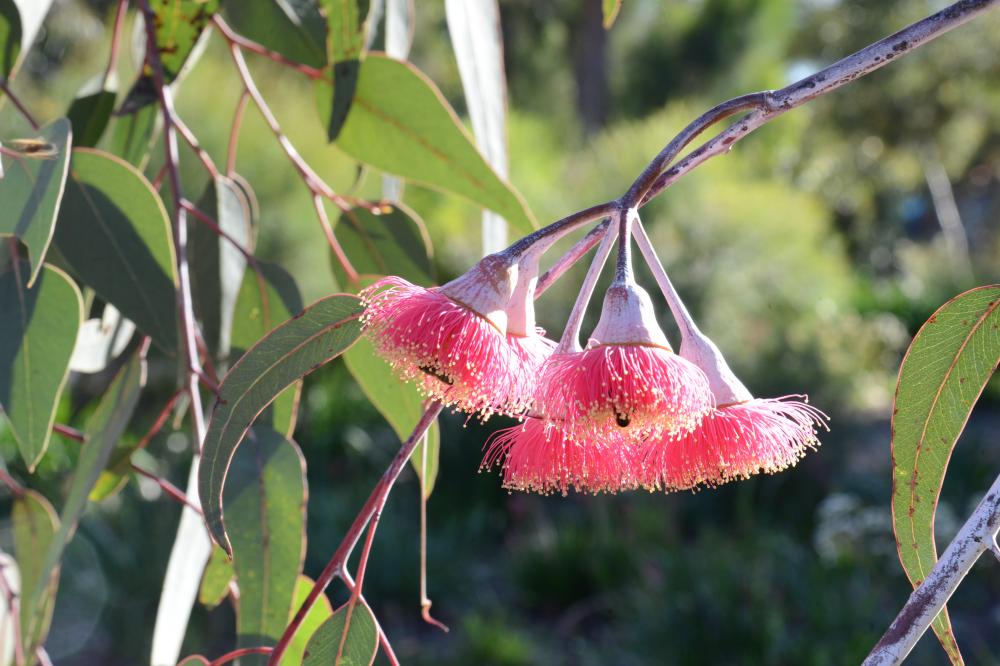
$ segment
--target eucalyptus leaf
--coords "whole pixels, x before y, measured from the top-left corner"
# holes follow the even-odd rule
[[[280,666],[298,666],[302,663],[308,642],[319,626],[334,614],[332,606],[326,594],[321,594],[305,616],[292,638],[280,662]],[[313,580],[305,576],[300,575],[296,585],[289,622],[311,593],[315,585]]]
[[[54,609],[60,573],[58,564],[46,573],[42,569],[42,562],[59,530],[60,522],[53,507],[44,496],[32,490],[26,490],[23,495],[15,498],[11,515],[11,522],[13,526],[15,551],[21,575],[21,594],[22,602],[19,611],[22,643],[27,653],[33,653],[35,647],[43,644],[48,633]],[[25,603],[29,599],[35,599],[35,604]]]
[[[337,239],[364,284],[372,278],[388,275],[396,275],[416,284],[430,287],[436,282],[429,236],[422,220],[410,209],[400,204],[386,206],[377,216],[365,207],[357,207],[342,213],[334,228]],[[349,285],[348,277],[339,262],[333,257],[331,263],[336,278],[341,285]],[[351,285],[356,288],[362,285]]]
[[[350,603],[340,607],[314,633],[308,643],[304,655],[303,666],[327,666],[333,664],[337,666],[370,666],[375,658],[378,646],[378,632],[374,614],[363,600],[358,599],[351,609]]]
[[[226,19],[233,28],[242,35],[297,62],[316,68],[323,68],[327,62],[327,23],[319,8],[319,4],[313,0],[274,0],[251,2],[244,0],[223,0],[223,10]]]
[[[116,93],[111,90],[103,89],[77,97],[68,110],[67,115],[72,125],[73,135],[73,146],[78,147],[95,147],[100,141],[110,121],[116,98]]]
[[[451,108],[431,81],[412,65],[389,58],[381,54],[369,53],[362,64],[353,103],[336,143],[343,152],[360,161],[395,175],[460,195],[503,216],[512,226],[525,234],[537,226],[521,196],[490,168]],[[318,100],[324,124],[329,127],[332,96],[326,83],[318,82]]]
[[[41,128],[36,137],[26,137],[42,146],[38,152],[22,152],[15,156],[0,154],[4,176],[0,181],[0,237],[11,236],[18,238],[27,246],[32,269],[27,280],[30,287],[38,274],[53,237],[57,217],[62,202],[70,159],[71,127],[67,119],[61,118]]]
[[[47,449],[59,399],[68,375],[70,360],[82,318],[82,301],[79,291],[71,279],[58,269],[45,265],[32,288],[27,288],[28,264],[23,261],[10,263],[0,277],[0,327],[0,402],[22,456],[29,470],[33,470]]]
[[[222,492],[232,458],[244,435],[261,411],[283,390],[313,370],[332,360],[357,340],[361,332],[360,317],[364,309],[356,296],[337,294],[320,300],[269,333],[243,355],[224,378],[212,414],[203,446],[203,458],[199,474],[199,495],[211,537],[231,555],[232,551],[223,520]]]
[[[235,575],[232,562],[223,550],[219,546],[214,546],[208,563],[205,568],[198,594],[199,601],[208,608],[214,608],[220,604],[228,594],[231,582],[233,582]]]
[[[1000,360],[1000,285],[990,285],[965,292],[945,304],[923,325],[914,338],[900,368],[892,424],[893,491],[892,499],[893,521],[900,561],[913,586],[917,587],[930,572],[938,558],[934,535],[935,513],[951,454],[974,406]],[[933,621],[932,627],[953,664],[963,663],[946,608]]]
[[[233,552],[233,566],[239,591],[237,621],[238,647],[271,646],[280,638],[289,620],[295,588],[305,555],[305,461],[297,445],[269,428],[254,427],[232,459],[224,495],[225,514]],[[266,656],[256,655],[241,659],[244,664],[266,663]]]
[[[60,214],[55,243],[74,274],[104,300],[112,304],[165,351],[172,353],[177,347],[176,283],[175,258],[170,226],[163,203],[144,176],[134,167],[119,158],[96,149],[74,149],[63,209]]]

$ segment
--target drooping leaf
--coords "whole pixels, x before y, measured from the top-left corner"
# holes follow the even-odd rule
[[[337,139],[337,146],[353,158],[401,177],[460,195],[501,215],[517,229],[525,233],[532,231],[536,225],[522,198],[488,166],[451,108],[431,81],[412,65],[397,61],[380,54],[370,53],[363,62],[351,111]],[[322,118],[327,121],[331,112],[329,91],[320,89],[318,93]],[[319,83],[321,89],[328,84]]]
[[[345,363],[366,396],[393,428],[401,442],[406,440],[424,413],[423,400],[413,385],[399,381],[394,374],[389,363],[376,353],[373,344],[366,338],[361,338],[353,347],[344,353]],[[427,441],[426,476],[424,472],[423,442],[416,448],[410,460],[417,474],[423,478],[424,497],[430,497],[437,477],[440,442],[440,432],[436,420],[428,431]]]
[[[110,121],[116,98],[116,93],[111,90],[102,89],[97,91],[77,97],[71,105],[67,113],[68,118],[72,126],[73,142],[74,147],[96,147]]]
[[[203,457],[198,486],[206,522],[214,540],[231,554],[231,548],[223,521],[222,491],[233,454],[257,415],[283,390],[294,382],[341,353],[357,340],[361,331],[360,317],[363,310],[359,298],[350,295],[338,294],[319,300],[295,317],[274,329],[243,355],[226,376],[221,385],[203,446]]]
[[[283,55],[291,60],[316,68],[323,68],[327,62],[327,22],[319,10],[318,3],[313,0],[277,0],[262,2],[247,2],[243,0],[224,0],[223,5],[226,20],[238,33]]]
[[[105,467],[112,452],[126,428],[136,406],[146,375],[145,361],[138,353],[118,372],[96,408],[86,422],[84,430],[87,436],[87,443],[83,445],[72,479],[67,497],[60,513],[60,525],[41,561],[37,580],[48,580],[61,561],[65,548],[73,536],[87,503],[88,496]],[[36,588],[31,596],[25,595],[24,601],[34,610],[23,626],[25,632],[36,633],[44,618],[38,613],[44,599],[44,588]]]
[[[15,498],[11,515],[14,535],[15,551],[21,575],[21,600],[35,599],[34,606],[22,601],[20,612],[21,639],[26,653],[32,654],[35,647],[43,644],[48,633],[55,605],[60,569],[57,565],[47,572],[43,572],[41,565],[59,529],[59,520],[54,509],[45,497],[32,490],[26,490],[24,494]],[[31,618],[38,618],[34,623]]]
[[[74,149],[65,196],[54,241],[75,275],[107,302],[111,303],[164,350],[172,353],[177,346],[176,286],[174,250],[169,222],[162,201],[142,174],[123,160],[101,151],[86,149]]]
[[[204,337],[210,350],[215,357],[226,357],[229,352],[235,305],[247,265],[247,259],[229,238],[248,251],[252,249],[251,211],[242,190],[225,176],[219,176],[215,181],[210,182],[199,202],[199,207],[216,221],[219,228],[228,238],[221,237],[216,231],[194,216],[189,216],[189,259],[196,315],[201,323]]]
[[[70,358],[82,319],[82,299],[74,283],[59,269],[45,265],[33,288],[27,289],[28,263],[21,261],[11,263],[0,276],[0,348],[0,402],[22,456],[29,470],[33,470],[47,448],[59,398],[68,375]]]
[[[427,286],[435,284],[430,239],[422,220],[412,211],[402,205],[394,205],[378,215],[361,206],[342,213],[334,228],[337,239],[364,283],[366,278],[379,277],[391,274],[402,277],[416,284]],[[349,281],[339,262],[333,257],[331,262],[338,284],[348,285]]]
[[[919,585],[938,561],[934,533],[935,512],[951,453],[980,394],[1000,361],[1000,285],[992,285],[965,292],[942,306],[923,326],[914,338],[900,368],[892,424],[893,492],[892,504],[894,529],[901,563],[914,587]],[[932,623],[934,630],[953,663],[961,663],[962,658],[945,608]]]
[[[325,89],[332,92],[331,111],[327,118],[327,133],[329,142],[337,138],[350,111],[356,90],[363,56],[365,37],[365,22],[369,7],[369,0],[320,0],[328,25],[328,59],[332,66],[333,82],[332,91],[329,87]]]
[[[507,105],[507,90],[503,59],[503,47],[498,0],[446,0],[445,5],[449,33],[458,66],[470,118],[477,145],[491,167],[502,177],[508,176]],[[483,253],[488,254],[502,250],[507,244],[506,223],[502,217],[488,210],[483,212]]]
[[[269,428],[254,427],[232,459],[224,495],[225,514],[233,550],[233,566],[239,591],[237,622],[238,647],[269,646],[275,644],[288,624],[295,587],[305,554],[305,460],[296,444]],[[267,663],[266,655],[242,659],[246,663]]]
[[[293,277],[277,264],[258,262],[259,274],[252,270],[246,271],[236,302],[233,319],[231,342],[231,359],[236,359],[274,328],[302,310],[301,298]],[[302,388],[302,382],[297,382],[284,390],[258,418],[256,422],[291,437],[297,420],[297,411]]]
[[[131,113],[120,115],[114,117],[107,148],[109,152],[119,157],[141,170],[146,167],[157,130],[160,115],[159,108],[155,105],[147,105]]]
[[[219,0],[152,0],[151,4],[155,17],[155,36],[165,83],[170,84],[178,77],[219,5]],[[152,104],[156,99],[152,70],[147,62],[122,105],[121,113],[131,113],[144,106]]]
[[[622,6],[623,0],[602,0],[603,26],[607,31],[614,25]]]
[[[349,603],[338,608],[314,633],[308,643],[304,655],[303,666],[327,666],[333,664],[337,666],[369,666],[374,660],[378,646],[377,626],[372,611],[360,598],[351,609]]]
[[[11,236],[18,238],[27,246],[32,269],[27,279],[30,287],[38,274],[51,241],[63,196],[70,157],[71,134],[70,123],[63,117],[39,129],[38,137],[30,137],[44,152],[24,152],[18,156],[2,155],[4,178],[0,179],[0,237]]]
[[[204,572],[199,590],[199,601],[208,608],[214,608],[220,604],[229,593],[230,583],[234,580],[235,574],[232,562],[221,548],[213,546],[212,553]]]
[[[325,594],[321,594],[305,616],[292,638],[280,662],[280,666],[298,666],[302,663],[307,644],[310,639],[320,625],[333,615],[333,610],[329,599]],[[314,581],[307,577],[300,575],[296,585],[289,622],[314,588]]]

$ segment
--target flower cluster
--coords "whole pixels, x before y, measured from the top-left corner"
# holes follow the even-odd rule
[[[764,472],[776,472],[795,464],[816,442],[816,429],[825,426],[826,416],[799,396],[756,400],[730,370],[720,351],[695,325],[662,268],[633,209],[616,216],[607,230],[558,345],[534,325],[534,305],[540,253],[551,245],[552,237],[531,244],[522,240],[504,252],[488,256],[466,274],[438,288],[423,288],[396,277],[384,278],[361,293],[366,306],[364,324],[377,349],[403,379],[415,383],[426,397],[484,419],[495,413],[518,418],[522,423],[498,432],[488,442],[483,467],[501,467],[505,487],[544,493],[607,492],[638,488],[673,490],[712,486]],[[652,299],[634,280],[630,248],[633,234],[659,284],[683,336],[676,354],[657,322]],[[616,239],[619,247],[616,274],[604,297],[600,319],[583,347],[579,342],[582,318],[604,263]]]

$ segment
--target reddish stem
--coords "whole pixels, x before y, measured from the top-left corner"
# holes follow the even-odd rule
[[[235,172],[240,132],[246,108],[250,100],[249,92],[244,88],[235,109],[233,121],[231,126],[227,152],[226,171],[227,175],[232,176]]]
[[[174,115],[174,124],[178,132],[185,141],[196,154],[206,170],[213,179],[217,179],[219,175],[219,171],[208,153],[201,146],[193,132],[182,121],[179,116]]]
[[[81,443],[87,443],[87,437],[85,433],[66,425],[57,423],[52,425],[52,430],[54,433],[71,440]]]
[[[159,413],[149,429],[136,446],[136,450],[144,449],[155,436],[161,431],[169,418],[171,412],[179,399],[184,393],[184,389],[178,389],[169,399]]]
[[[134,463],[130,463],[130,466],[133,471],[143,476],[156,482],[161,489],[171,498],[195,511],[202,516],[202,511],[200,507],[190,501],[184,493],[172,483],[145,469]]]
[[[122,33],[129,0],[119,0],[116,12],[113,26],[110,51],[108,61],[102,82],[102,89],[107,90],[110,79],[114,74],[117,68]]]
[[[370,519],[367,534],[359,562],[356,582],[349,601],[346,613],[344,627],[338,648],[335,663],[339,662],[342,657],[348,634],[353,612],[361,593],[368,560],[373,542],[375,532],[388,495],[384,494]]]
[[[325,206],[321,197],[318,194],[313,196],[313,203],[324,234],[330,247],[333,252],[336,259],[346,274],[348,281],[355,285],[359,285],[359,275],[347,256],[335,235],[325,209]]]
[[[272,654],[272,648],[268,647],[251,647],[249,648],[241,648],[228,653],[212,661],[209,666],[220,666],[224,664],[229,663],[243,656],[258,654]]]
[[[18,111],[31,126],[36,131],[40,129],[40,125],[20,100],[10,89],[7,82],[4,78],[0,77],[0,89],[12,102]]]
[[[392,666],[399,666],[399,662],[385,632],[373,612],[373,616],[378,634],[380,644],[387,658]],[[354,589],[354,580],[345,567],[337,574],[344,582],[349,591],[353,593]],[[363,594],[358,597],[367,605],[371,608]]]
[[[312,79],[319,79],[328,78],[324,71],[292,60],[283,55],[245,37],[232,30],[220,15],[216,14],[212,19],[222,37],[231,44],[266,57],[282,65],[296,70]]]
[[[25,488],[10,475],[6,469],[0,467],[0,482],[7,486],[8,488],[15,497],[19,497],[23,496],[25,492]]]
[[[352,523],[345,536],[318,578],[309,595],[297,612],[275,647],[268,662],[272,666],[278,665],[289,643],[311,608],[344,566],[365,527],[379,506],[384,504],[385,498],[426,431],[442,411],[442,403],[434,401],[427,409],[409,437],[395,456]]]

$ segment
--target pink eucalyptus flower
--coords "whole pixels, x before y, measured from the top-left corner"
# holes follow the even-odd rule
[[[625,439],[637,443],[651,436],[689,432],[715,404],[704,373],[688,361],[673,353],[665,336],[655,321],[649,295],[631,280],[613,283],[606,294],[601,318],[585,350],[553,354],[545,365],[536,397],[536,405],[546,417],[556,422],[577,439],[595,438],[603,441]]]
[[[531,491],[546,494],[558,493],[565,495],[571,490],[590,493],[611,492],[636,488],[635,472],[639,454],[638,448],[619,438],[604,441],[593,439],[575,440],[553,424],[538,418],[527,418],[524,423],[495,433],[487,443],[488,449],[482,466],[487,469],[499,464],[502,468],[504,487],[513,490]]]
[[[652,439],[643,446],[643,485],[671,490],[719,485],[735,479],[744,479],[761,472],[773,473],[794,465],[810,450],[820,445],[815,435],[818,427],[825,427],[826,414],[805,402],[805,396],[787,396],[776,399],[755,399],[729,368],[717,347],[694,327],[685,337],[680,353],[705,370],[718,405],[692,432]]]

